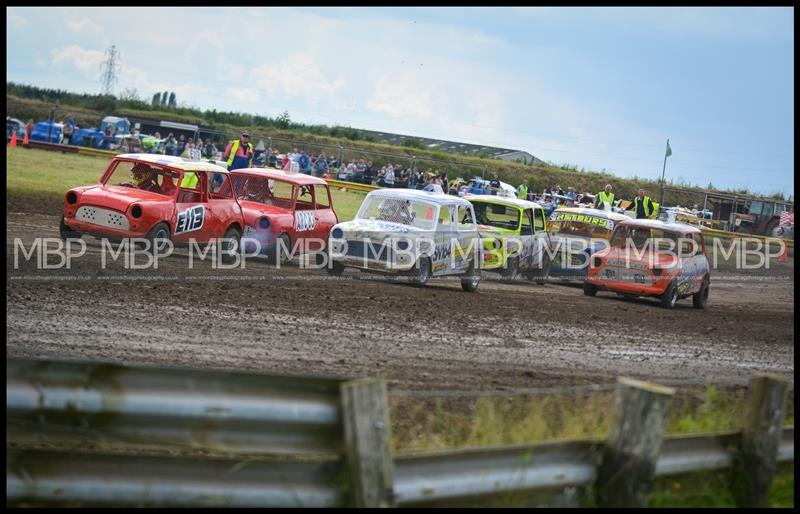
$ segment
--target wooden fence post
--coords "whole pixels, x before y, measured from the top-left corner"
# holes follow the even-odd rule
[[[786,410],[786,404],[789,384],[787,380],[781,377],[758,373],[750,382],[743,423],[741,438],[738,449],[733,459],[731,489],[738,507],[756,507],[763,506],[767,497],[771,483],[777,468],[777,457]]]
[[[663,439],[667,420],[667,413],[674,393],[674,389],[626,378],[619,378],[609,432],[598,470],[596,486],[596,495],[597,505],[601,507],[644,507],[651,490],[657,460]]]
[[[347,462],[349,470],[353,505],[357,507],[394,507],[394,497],[393,462],[390,453],[390,433],[388,395],[385,382],[378,380],[360,380],[345,383],[341,385],[344,430]]]

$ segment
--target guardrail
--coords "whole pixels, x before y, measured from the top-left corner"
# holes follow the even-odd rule
[[[570,441],[501,448],[483,448],[391,457],[387,391],[383,382],[275,376],[198,370],[137,368],[108,364],[7,360],[7,446],[7,505],[50,503],[156,506],[404,506],[479,499],[509,492],[556,491],[568,505],[581,500],[575,489],[594,484],[599,506],[642,506],[654,477],[733,467],[736,479],[736,496],[738,505],[762,504],[778,461],[793,461],[794,428],[782,428],[789,382],[769,376],[758,376],[752,381],[741,432],[663,437],[672,389],[627,379],[619,380],[609,436],[605,441]]]
[[[763,243],[776,244],[785,243],[788,248],[793,248],[794,244],[794,240],[783,239],[767,236],[755,234],[751,234],[742,232],[730,232],[703,227],[699,227],[704,236],[705,237],[714,237],[722,239],[732,239],[736,238],[741,239],[752,239],[761,241]]]
[[[353,191],[365,192],[369,192],[377,189],[381,189],[381,187],[377,186],[331,179],[325,179],[328,184],[333,187],[342,188]]]

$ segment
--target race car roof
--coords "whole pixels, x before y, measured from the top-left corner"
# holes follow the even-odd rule
[[[323,179],[304,174],[288,172],[282,170],[259,168],[247,168],[243,169],[232,170],[230,174],[234,175],[245,174],[254,175],[270,179],[289,182],[301,185],[325,185],[328,183]]]
[[[561,212],[581,214],[609,219],[618,222],[634,219],[629,216],[619,213],[591,208],[569,207],[559,207],[552,213],[555,214]]]
[[[661,230],[665,230],[684,233],[702,233],[700,229],[694,226],[677,222],[669,223],[658,220],[644,219],[630,219],[620,223],[616,227],[625,226],[634,226],[652,228]]]
[[[493,195],[469,195],[464,198],[470,201],[476,200],[493,203],[513,205],[524,209],[529,208],[543,208],[540,204],[533,202],[516,198],[504,197]]]
[[[225,168],[206,161],[194,161],[175,156],[170,156],[158,154],[121,154],[114,157],[118,159],[124,159],[164,165],[188,171],[229,172]]]
[[[441,193],[427,192],[415,189],[397,188],[387,189],[378,189],[370,192],[367,196],[381,196],[423,201],[440,205],[444,204],[471,205],[468,201],[459,197]]]

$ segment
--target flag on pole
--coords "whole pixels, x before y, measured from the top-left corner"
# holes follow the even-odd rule
[[[665,157],[671,156],[672,155],[672,151],[670,146],[669,144],[669,140],[667,140],[666,153]]]

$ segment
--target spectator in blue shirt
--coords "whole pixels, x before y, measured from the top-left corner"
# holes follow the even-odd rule
[[[315,173],[317,177],[321,177],[327,172],[328,166],[328,162],[323,151],[318,157],[315,164]]]
[[[300,172],[311,176],[311,167],[310,158],[304,149],[298,159],[299,169],[300,167]]]

